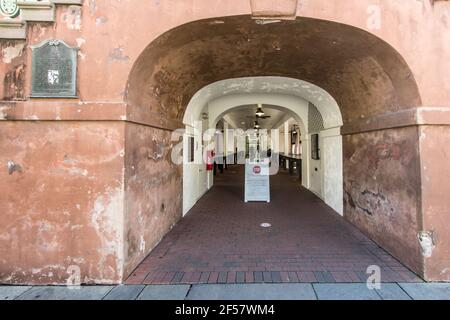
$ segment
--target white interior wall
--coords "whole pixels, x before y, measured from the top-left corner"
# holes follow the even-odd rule
[[[198,164],[199,170],[198,195],[197,200],[199,199],[212,187],[213,183],[212,178],[214,177],[208,173],[205,162],[201,160],[205,157],[204,152],[204,143],[201,138],[205,130],[209,129],[208,128],[208,120],[203,118],[201,128],[197,128],[199,135],[196,136],[199,138],[196,142],[196,162],[201,162]]]
[[[186,126],[183,141],[183,216],[187,214],[189,211],[197,202],[213,185],[213,174],[207,170],[205,162],[203,161],[204,155],[204,145],[202,139],[203,132],[208,128],[208,120],[200,120],[196,122],[194,127],[190,126]],[[190,163],[188,162],[189,150],[188,137],[194,137],[194,162]]]
[[[186,131],[183,140],[183,215],[187,214],[188,211],[194,206],[197,201],[199,196],[197,190],[198,190],[199,182],[198,172],[201,169],[199,164],[193,163],[188,163],[188,156],[189,144],[188,146],[189,137],[194,137],[194,128],[186,125]]]
[[[343,215],[343,146],[342,137],[338,128],[333,129],[329,129],[321,132],[321,142],[322,166],[323,176],[321,189],[322,189],[323,200],[339,214]]]

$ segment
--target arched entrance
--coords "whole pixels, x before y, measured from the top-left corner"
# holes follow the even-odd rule
[[[169,148],[167,131],[184,127],[185,113],[189,102],[200,98],[195,94],[205,87],[206,102],[214,95],[207,86],[224,80],[251,77],[284,77],[306,81],[327,92],[339,106],[342,123],[335,126],[329,137],[339,137],[338,127],[343,124],[343,170],[344,216],[392,254],[420,274],[424,263],[416,237],[419,227],[417,201],[417,179],[408,174],[418,170],[419,163],[414,142],[418,133],[412,128],[387,129],[371,120],[401,109],[419,106],[421,101],[415,81],[409,68],[401,56],[385,42],[371,34],[357,28],[333,22],[307,18],[298,18],[293,21],[282,21],[272,24],[257,24],[248,16],[234,16],[197,21],[176,28],[166,33],[149,45],[137,60],[130,75],[127,88],[128,116],[130,120],[146,124],[163,130],[149,129],[148,134],[164,135],[162,149]],[[169,213],[165,211],[164,224],[153,222],[146,226],[146,230],[157,228],[157,232],[141,231],[147,235],[147,248],[154,246],[174,223],[181,218],[181,200],[182,188],[180,167],[156,163],[151,170],[168,170],[161,182],[164,191],[177,199]],[[143,254],[130,251],[128,271],[142,258]],[[127,204],[131,211],[141,211],[144,203],[140,201]],[[284,84],[272,80],[267,83],[269,91],[282,88]],[[312,90],[309,95],[319,100],[321,92]],[[141,234],[132,225],[127,232]],[[135,174],[129,177],[137,187]],[[330,165],[326,170],[340,170]],[[129,189],[130,196],[139,191]],[[335,192],[328,187],[323,192]],[[130,137],[137,133],[130,129]],[[330,154],[338,154],[331,147]],[[343,200],[340,195],[335,203]],[[228,95],[225,89],[221,95]]]
[[[226,114],[239,106],[261,104],[269,105],[273,108],[281,110],[295,119],[299,125],[303,158],[302,185],[315,193],[342,216],[343,210],[342,153],[342,138],[340,134],[340,128],[342,124],[342,117],[337,103],[329,93],[315,85],[307,82],[290,78],[278,77],[255,77],[251,78],[228,79],[211,84],[198,91],[191,100],[184,115],[183,122],[190,133],[199,131],[195,129],[196,124],[201,124],[204,131],[209,128],[215,129],[218,121]],[[203,164],[200,160],[200,166],[191,164],[184,164],[184,204],[183,213],[185,214],[195,203],[212,185],[212,177],[204,174],[196,175],[197,171],[203,172]],[[310,154],[310,139],[312,133],[320,133],[322,154],[321,160],[312,160]],[[319,129],[311,128],[314,124],[312,119],[314,110],[319,110],[322,124]],[[234,124],[234,129],[242,129],[238,124]],[[196,156],[202,157],[201,150]],[[203,186],[198,193],[198,186]],[[207,121],[202,120],[205,116]],[[265,128],[270,130],[275,128]]]
[[[192,1],[115,2],[113,7],[106,1],[86,1],[74,11],[62,4],[47,9],[55,12],[55,21],[67,21],[67,13],[76,14],[76,23],[44,24],[28,21],[26,40],[2,41],[3,61],[0,70],[0,78],[4,78],[4,92],[0,92],[0,186],[2,190],[0,229],[0,282],[11,284],[64,284],[70,270],[79,269],[83,284],[122,283],[183,216],[183,167],[171,162],[171,152],[178,141],[171,140],[173,130],[184,129],[186,108],[201,89],[222,81],[259,77],[289,78],[313,84],[332,95],[342,116],[343,182],[343,217],[425,279],[441,281],[450,279],[448,219],[449,157],[444,147],[449,141],[449,76],[450,55],[448,24],[450,1],[405,1],[379,0],[375,6],[372,0],[345,1],[337,0],[305,1],[284,22],[284,11],[274,19],[256,20],[262,14],[278,12],[280,3],[295,1],[235,0],[198,0]],[[77,99],[30,98],[33,60],[30,47],[57,38],[78,49]],[[232,86],[220,91],[214,100],[230,94],[247,95],[244,84],[234,93]],[[284,84],[271,79],[262,93],[272,95]],[[302,97],[312,102],[316,92],[311,92],[312,97]],[[250,4],[268,6],[260,10]],[[134,24],[123,24],[124,17]]]

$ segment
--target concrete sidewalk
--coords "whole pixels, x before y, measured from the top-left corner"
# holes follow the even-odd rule
[[[77,288],[42,286],[0,286],[0,300],[450,300],[450,283],[386,283],[382,284],[381,290],[369,290],[365,284],[357,283],[339,283],[295,284],[289,283],[287,284],[219,284],[185,285],[131,285],[109,286],[85,286]]]

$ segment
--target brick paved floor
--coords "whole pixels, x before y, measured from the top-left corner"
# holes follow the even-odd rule
[[[209,283],[280,283],[288,282],[323,283],[343,282],[341,283],[366,282],[366,268],[371,265],[381,266],[383,282],[421,282],[419,278],[341,217],[310,192],[300,186],[299,181],[283,172],[271,178],[272,203],[243,203],[244,175],[242,166],[233,166],[224,174],[216,177],[214,188],[202,198],[190,212],[163,240],[127,280],[127,284],[186,284]],[[273,227],[266,229],[261,227],[261,223],[270,223]]]

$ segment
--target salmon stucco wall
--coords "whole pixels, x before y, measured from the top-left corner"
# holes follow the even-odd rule
[[[169,129],[179,128],[186,105],[197,90],[215,81],[232,77],[272,75],[290,76],[313,82],[330,91],[340,105],[345,119],[344,160],[347,218],[407,265],[431,280],[449,280],[448,195],[449,156],[443,148],[448,141],[450,118],[450,2],[423,0],[299,0],[297,21],[263,24],[251,19],[252,9],[250,0],[165,0],[157,1],[85,0],[82,6],[57,5],[54,23],[28,22],[26,41],[0,40],[0,270],[0,283],[65,283],[69,272],[80,268],[81,281],[87,283],[120,283],[181,216],[181,170],[168,161]],[[61,39],[78,49],[78,100],[30,99],[31,73],[31,46],[50,39]],[[372,28],[368,22],[380,10],[380,28]],[[432,117],[419,117],[422,112]]]
[[[423,275],[424,266],[417,236],[421,223],[419,203],[420,196],[419,149],[417,144],[418,134],[417,126],[392,130],[385,130],[344,136],[344,207],[345,217],[385,249],[417,273]]]
[[[0,283],[62,284],[77,274],[83,283],[114,283],[122,281],[123,257],[123,209],[124,187],[123,165],[124,159],[124,123],[106,122],[101,123],[79,122],[0,121]]]
[[[421,203],[423,215],[423,225],[421,230],[425,233],[421,243],[422,254],[425,260],[425,272],[427,280],[434,281],[450,280],[450,208],[448,203],[450,188],[450,147],[450,126],[420,126],[420,135],[421,168],[422,182],[422,196]]]
[[[182,217],[182,166],[172,163],[172,146],[178,142],[170,140],[173,132],[135,124],[126,124],[125,187],[125,245],[125,264],[124,269],[125,275],[129,275],[159,242],[162,238]]]

